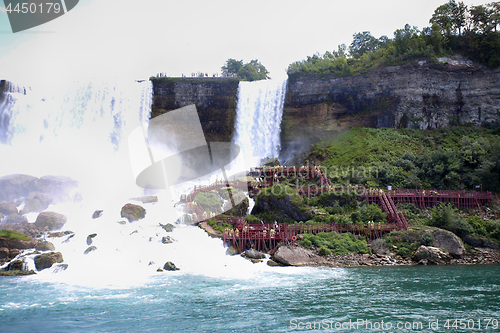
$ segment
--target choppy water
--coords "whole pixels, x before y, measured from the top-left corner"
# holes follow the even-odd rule
[[[321,331],[368,332],[433,332],[482,331],[499,332],[493,326],[500,318],[500,266],[449,266],[360,268],[346,269],[316,268],[263,268],[264,264],[245,263],[253,272],[246,277],[226,278],[184,273],[180,271],[159,273],[145,280],[143,284],[124,288],[92,288],[56,282],[41,281],[36,277],[5,277],[0,280],[0,331],[6,332],[262,332]],[[470,329],[461,330],[445,326],[447,319],[463,319]],[[398,325],[412,325],[413,329],[396,329]],[[308,330],[306,325],[316,323],[316,330]],[[382,321],[385,329],[375,329]],[[349,321],[357,325],[348,327]]]

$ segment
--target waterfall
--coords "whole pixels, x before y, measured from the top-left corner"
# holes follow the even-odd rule
[[[246,166],[258,166],[263,158],[277,158],[280,150],[280,136],[281,124],[287,81],[263,80],[255,82],[240,82],[238,92],[238,99],[234,141],[240,147],[242,158]]]

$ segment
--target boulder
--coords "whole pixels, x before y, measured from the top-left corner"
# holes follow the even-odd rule
[[[311,251],[297,246],[280,246],[272,257],[273,260],[284,265],[289,266],[316,266],[321,265],[327,263],[325,259],[315,254]]]
[[[97,235],[97,233],[93,233],[93,234],[88,235],[86,241],[87,245],[91,245],[93,240],[93,237],[94,239]]]
[[[41,251],[53,251],[55,250],[55,246],[50,242],[46,241],[39,241],[35,247],[36,250]]]
[[[464,254],[466,250],[462,243],[461,239],[452,232],[440,229],[435,229],[431,231],[434,238],[434,246],[438,248],[445,249],[452,257],[456,258],[460,258]]]
[[[96,250],[98,248],[94,246],[89,246],[84,252],[84,254],[87,254]]]
[[[102,216],[103,210],[97,210],[93,213],[92,218],[95,219],[96,219]]]
[[[6,220],[5,221],[6,224],[10,224],[17,225],[25,223],[29,222],[28,221],[26,217],[18,214],[19,213],[13,213],[9,215],[8,215]]]
[[[40,230],[56,230],[61,229],[68,219],[65,215],[54,212],[46,211],[39,214],[36,219],[35,224],[36,228]]]
[[[9,249],[5,247],[1,247],[0,250],[0,260],[9,258]]]
[[[169,261],[170,262],[166,262],[163,268],[164,270],[171,271],[179,270],[180,269],[176,267],[175,264]]]
[[[0,237],[0,247],[4,247],[10,249],[30,249],[35,247],[37,243],[37,241],[28,237],[30,239],[28,240],[23,240],[11,238],[4,237]]]
[[[482,248],[487,248],[498,249],[499,245],[496,243],[492,242],[487,239],[483,238],[478,238],[467,235],[462,237],[462,240],[466,243],[472,246]]]
[[[11,175],[0,177],[0,200],[9,201],[14,200],[18,198],[25,197],[32,191],[34,190],[34,182],[39,178],[31,176],[22,174],[15,174]]]
[[[21,211],[20,213],[24,215],[33,212],[41,212],[47,208],[47,207],[42,204],[39,199],[25,199],[25,205]]]
[[[259,252],[254,249],[250,249],[244,252],[244,256],[250,259],[261,259],[265,258],[265,256],[264,254]]]
[[[59,263],[63,261],[63,257],[61,253],[62,252],[51,252],[35,256],[34,260],[35,262],[35,266],[38,271],[40,271],[44,269],[49,268],[55,263]]]
[[[17,270],[18,271],[24,271],[26,267],[25,262],[21,260],[14,260],[16,261],[12,261],[8,264],[7,269],[9,271]]]
[[[2,213],[5,215],[17,214],[18,212],[18,210],[16,204],[13,202],[3,202],[5,203],[0,203],[0,213]]]
[[[267,265],[270,266],[276,267],[278,266],[282,266],[282,265],[275,261],[271,259],[270,259],[267,261]]]
[[[74,180],[69,177],[61,176],[57,176],[47,175],[49,176],[44,176],[34,181],[34,184],[36,191],[49,194],[51,195],[53,199],[61,201],[68,199],[68,195],[70,190],[78,186],[78,182]]]
[[[38,200],[42,206],[43,208],[40,212],[46,209],[51,204],[53,200],[52,198],[49,194],[35,191],[33,193],[32,191],[26,199]]]
[[[231,246],[229,247],[228,247],[226,251],[226,255],[228,255],[232,256],[238,254],[238,250],[232,246]]]
[[[146,210],[141,206],[128,203],[122,207],[121,212],[121,217],[126,218],[127,218],[129,222],[137,221],[145,217],[146,214]]]
[[[173,241],[170,236],[166,236],[162,237],[162,243],[164,244],[168,244],[173,243]]]
[[[425,260],[430,264],[436,264],[434,265],[442,264],[446,264],[450,262],[451,258],[449,254],[444,252],[440,249],[436,247],[428,246],[421,245],[413,255],[412,258],[413,261],[418,262]]]
[[[175,226],[170,223],[169,223],[165,225],[162,225],[160,222],[160,226],[167,232],[172,232],[174,230]]]
[[[55,232],[51,233],[47,236],[50,238],[54,238],[63,237],[65,234],[62,232]]]

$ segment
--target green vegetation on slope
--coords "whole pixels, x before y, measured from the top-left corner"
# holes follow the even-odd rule
[[[18,232],[8,229],[3,229],[1,230],[0,231],[0,237],[2,237],[10,239],[23,240],[28,241],[32,239],[28,236],[22,233]]]
[[[500,66],[500,33],[496,30],[500,23],[500,2],[494,2],[484,5],[467,7],[462,1],[458,3],[453,0],[437,8],[429,22],[432,27],[426,27],[421,30],[408,24],[402,29],[395,30],[393,39],[383,36],[377,39],[368,31],[355,33],[347,55],[347,45],[340,45],[337,51],[327,52],[323,55],[317,54],[308,57],[304,60],[295,62],[289,65],[287,72],[290,76],[301,75],[317,75],[332,74],[339,77],[348,76],[357,71],[399,64],[420,57],[430,57],[434,59],[453,53],[458,53],[494,68]]]
[[[350,183],[371,186],[392,186],[396,188],[413,188],[422,186],[423,189],[471,189],[480,184],[484,190],[500,192],[500,138],[498,129],[493,130],[469,127],[456,127],[432,130],[354,128],[338,136],[324,148],[317,147],[310,156],[311,159],[320,160],[322,166],[326,168],[329,177],[333,183],[342,184]]]

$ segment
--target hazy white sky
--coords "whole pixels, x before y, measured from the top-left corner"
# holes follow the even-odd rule
[[[91,75],[110,75],[136,79],[143,79],[162,71],[171,76],[189,75],[193,72],[217,73],[228,58],[242,59],[246,62],[256,58],[263,63],[271,73],[272,78],[283,78],[288,64],[318,52],[336,49],[339,44],[350,44],[354,33],[369,30],[376,38],[382,35],[393,36],[393,32],[408,23],[421,29],[426,26],[436,7],[446,2],[445,0],[367,0],[345,1],[323,0],[298,1],[290,0],[243,1],[231,0],[196,1],[142,0],[138,1],[120,0],[80,0],[79,4],[71,11],[56,20],[23,32],[12,34],[6,13],[0,9],[0,79],[7,79],[22,84],[28,84],[32,81],[59,82]],[[470,6],[473,2],[463,1]]]

